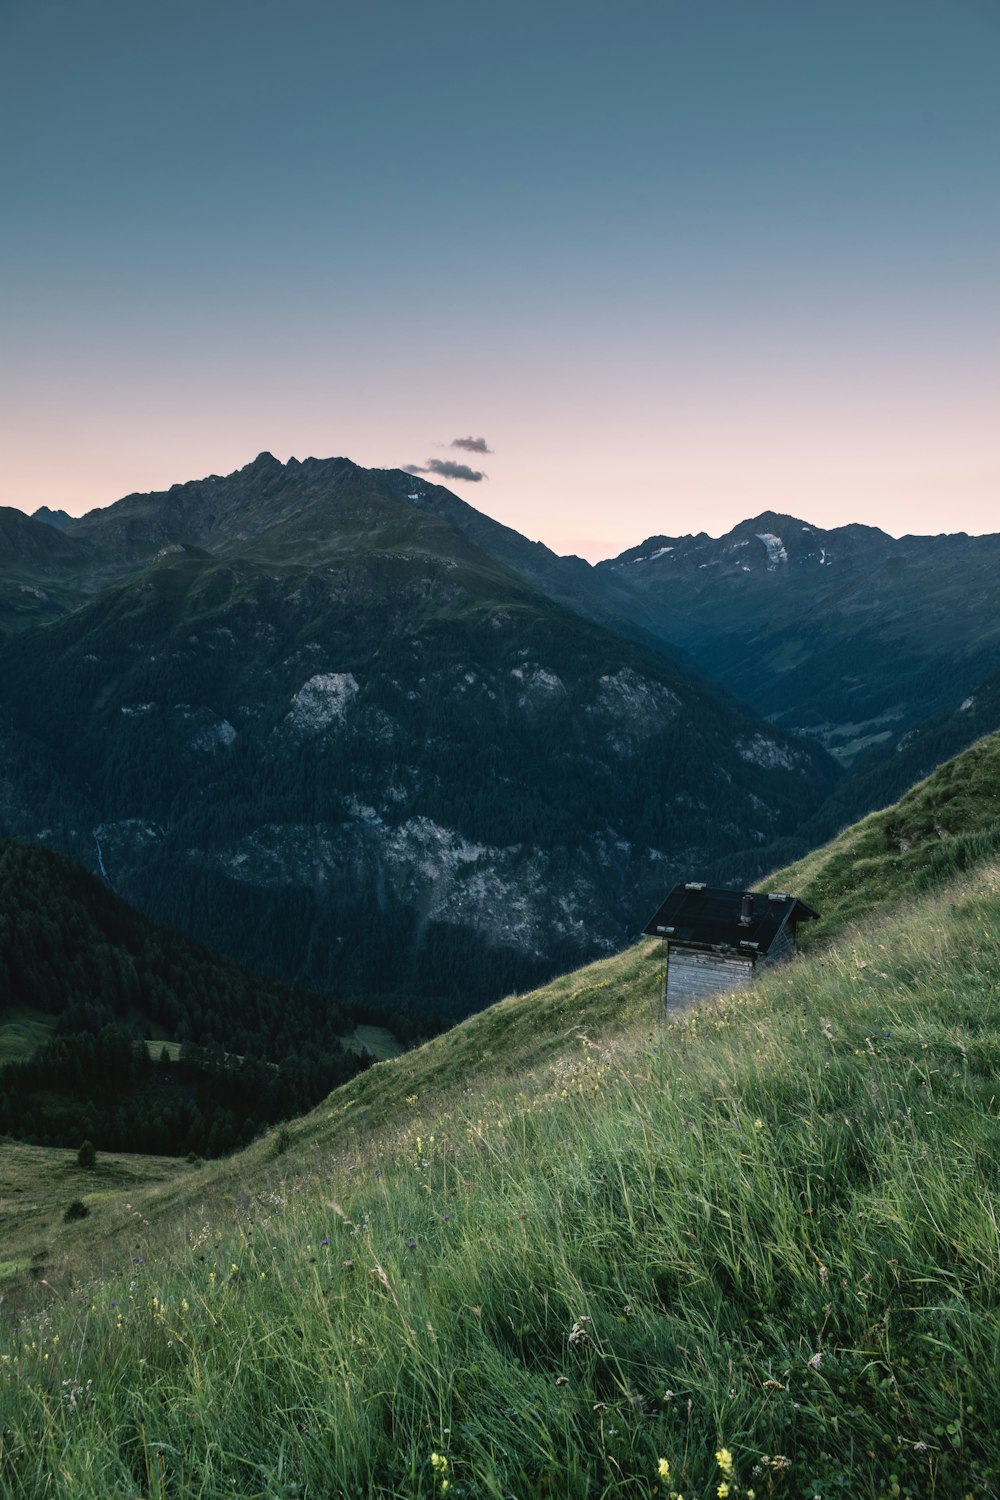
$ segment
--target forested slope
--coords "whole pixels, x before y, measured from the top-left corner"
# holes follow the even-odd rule
[[[77,1145],[87,1136],[102,1149],[216,1153],[247,1142],[267,1124],[299,1112],[355,1072],[366,1060],[342,1041],[358,1017],[330,999],[263,980],[135,912],[87,872],[48,851],[0,839],[0,1037],[9,1025],[25,1033],[24,1019],[31,1018],[31,1045],[0,1069],[0,1132],[41,1144]],[[160,1040],[181,1044],[163,1050]]]

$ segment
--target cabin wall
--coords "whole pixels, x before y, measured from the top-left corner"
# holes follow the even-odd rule
[[[758,959],[758,967],[762,968],[769,967],[791,958],[796,951],[794,928],[789,924],[778,936],[767,953]]]
[[[715,953],[670,946],[667,957],[666,1008],[671,1009],[694,1001],[713,998],[722,993],[749,985],[753,976],[754,958],[729,954]]]

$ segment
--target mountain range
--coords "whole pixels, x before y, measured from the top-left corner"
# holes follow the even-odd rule
[[[362,995],[454,1015],[624,943],[676,878],[741,880],[806,849],[999,722],[1000,537],[892,537],[862,525],[826,530],[768,512],[721,537],[660,535],[596,567],[529,541],[438,486],[400,470],[366,470],[344,459],[279,462],[266,452],[238,472],[131,496],[81,517],[0,511],[0,832],[68,853],[146,912],[275,977],[350,998]]]
[[[127,499],[56,528],[26,521],[31,538],[51,534],[49,565],[78,598],[43,626],[13,631],[0,648],[0,738],[6,771],[0,790],[2,831],[69,853],[158,920],[192,934],[266,974],[349,998],[383,998],[455,1015],[626,941],[667,884],[740,848],[761,848],[792,831],[837,782],[838,768],[820,747],[771,726],[677,661],[549,598],[422,501],[424,485],[401,471],[367,471],[343,459],[282,464],[265,454],[237,473]]]
[[[854,524],[825,530],[788,515],[765,511],[716,539],[705,534],[657,535],[594,567],[579,558],[559,556],[484,517],[446,492],[430,485],[419,502],[452,521],[525,578],[581,611],[631,629],[719,682],[769,720],[818,739],[846,766],[855,765],[868,751],[893,752],[915,727],[954,709],[1000,666],[1000,535],[890,536],[877,528]]]

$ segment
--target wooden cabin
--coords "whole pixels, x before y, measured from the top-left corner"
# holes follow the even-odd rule
[[[791,957],[796,950],[796,925],[801,921],[818,919],[819,914],[799,899],[784,892],[758,893],[709,887],[701,882],[676,885],[644,930],[644,934],[664,939],[666,958],[664,1001],[667,1010],[749,985],[758,972]]]

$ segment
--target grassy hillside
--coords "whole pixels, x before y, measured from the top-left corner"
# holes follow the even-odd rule
[[[175,1179],[179,1173],[198,1169],[169,1157],[100,1153],[92,1169],[80,1168],[74,1153],[2,1141],[0,1148],[0,1286],[9,1291],[11,1278],[26,1278],[40,1295],[52,1296],[48,1275],[53,1270],[51,1247],[69,1205],[77,1199],[95,1211],[107,1204],[125,1204],[145,1188]]]
[[[830,932],[894,901],[936,887],[953,874],[972,868],[1000,852],[1000,734],[989,735],[948,761],[909,790],[897,803],[867,816],[821,848],[770,876],[764,884],[770,889],[785,889],[802,897],[821,911],[824,923],[801,929],[803,948],[828,941]]]
[[[0,1361],[3,1493],[18,1496],[573,1496],[734,1495],[947,1496],[993,1494],[1000,1475],[995,1455],[1000,1128],[994,1102],[1000,1038],[994,980],[1000,935],[1000,870],[984,866],[974,877],[773,976],[756,990],[662,1027],[655,1021],[656,955],[650,945],[498,1008],[346,1086],[299,1124],[228,1163],[187,1171],[161,1186],[102,1201],[77,1225],[35,1224],[35,1252],[57,1292],[5,1324]]]

